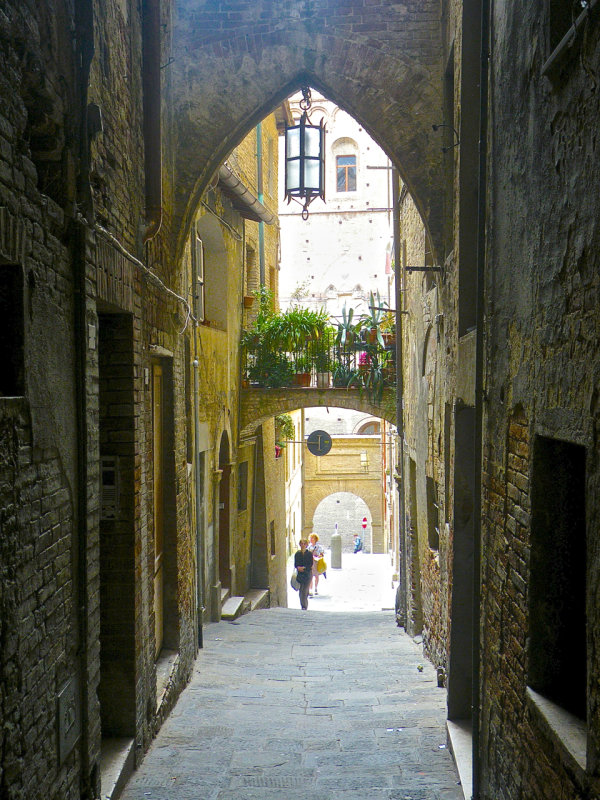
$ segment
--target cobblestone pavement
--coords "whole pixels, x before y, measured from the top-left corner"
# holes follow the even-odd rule
[[[395,625],[393,612],[336,612],[275,608],[253,612],[233,622],[214,623],[205,628],[204,648],[199,654],[191,681],[123,793],[122,800],[287,800],[295,796],[331,800],[461,800],[462,795],[453,761],[447,748],[444,723],[446,692],[438,688],[433,667],[423,659],[420,647]]]

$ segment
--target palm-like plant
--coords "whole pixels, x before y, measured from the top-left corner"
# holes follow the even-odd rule
[[[386,302],[382,300],[378,289],[375,296],[371,291],[369,295],[369,313],[362,315],[361,319],[363,328],[375,332],[375,339],[381,348],[385,347],[381,329],[381,324],[384,318],[384,311],[389,307]]]
[[[354,323],[354,308],[347,309],[345,303],[342,309],[342,319],[338,323],[336,343],[341,350],[346,350],[354,341],[362,326],[362,317]]]

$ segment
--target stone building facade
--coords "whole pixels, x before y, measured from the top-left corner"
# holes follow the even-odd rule
[[[382,489],[382,452],[380,435],[358,435],[352,436],[332,435],[332,449],[325,457],[317,457],[306,450],[303,461],[304,511],[303,532],[306,538],[311,531],[315,530],[325,546],[329,546],[332,535],[336,529],[341,536],[342,550],[348,552],[353,550],[353,533],[361,531],[365,546],[365,552],[380,553],[385,551],[383,520],[384,513]],[[333,523],[324,528],[313,524],[317,510],[323,501],[331,495],[351,495],[361,501],[360,506],[365,512],[352,520],[347,518],[345,514],[334,515]],[[367,529],[362,531],[362,518],[367,516]],[[342,503],[339,497],[337,502],[342,510]]]
[[[205,0],[39,2],[6,0],[0,10],[0,338],[3,359],[0,380],[0,794],[10,800],[93,798],[99,794],[102,732],[131,739],[131,759],[138,760],[189,674],[198,642],[199,611],[217,615],[223,588],[240,593],[249,582],[264,586],[279,571],[278,542],[283,530],[283,470],[269,422],[253,437],[238,437],[235,339],[264,233],[265,283],[271,282],[267,188],[252,185],[252,163],[223,161],[285,97],[308,82],[352,114],[383,148],[399,172],[415,206],[398,197],[398,242],[408,242],[395,261],[403,289],[401,353],[404,405],[400,428],[404,622],[410,631],[424,630],[429,656],[447,672],[449,720],[472,737],[473,796],[493,800],[599,797],[598,511],[598,102],[599,34],[597,2],[499,3],[447,0],[400,4],[387,0],[243,1],[235,5]],[[207,268],[227,303],[206,304],[207,320],[196,328],[200,279],[197,240],[201,240]],[[157,694],[157,644],[162,637],[172,680]],[[262,517],[252,535],[242,486],[253,486]],[[242,222],[253,207],[263,234]],[[204,403],[194,412],[195,374]],[[254,195],[240,203],[237,180]]]
[[[168,156],[176,133],[169,115],[172,83],[166,67],[171,51],[170,5],[84,2],[76,4],[5,3],[1,20],[0,293],[3,372],[0,399],[1,656],[0,793],[5,798],[94,798],[113,789],[102,782],[101,756],[118,740],[122,762],[137,763],[189,677],[205,620],[219,617],[223,598],[261,587],[274,604],[285,602],[283,466],[275,459],[273,423],[266,422],[253,437],[240,440],[238,409],[240,370],[239,337],[245,313],[243,299],[262,283],[276,288],[279,245],[276,210],[279,111],[250,132],[197,203],[187,241],[177,259],[173,253],[175,181]],[[257,153],[260,149],[264,186],[258,178]]]
[[[597,203],[585,188],[598,179],[593,140],[597,129],[595,83],[598,64],[598,25],[592,5],[501,8],[464,2],[444,6],[443,106],[436,124],[445,161],[441,183],[446,208],[441,247],[432,243],[410,198],[400,193],[399,246],[403,338],[405,527],[403,608],[407,630],[422,633],[427,654],[447,672],[449,732],[472,736],[473,797],[485,798],[597,797],[597,633],[595,537],[596,506],[595,369],[598,353],[592,332],[597,321],[593,269],[598,232]],[[435,266],[435,270],[409,271],[409,266]]]
[[[314,124],[323,123],[325,130],[325,202],[318,198],[311,203],[308,220],[302,220],[300,205],[280,197],[279,214],[281,229],[281,265],[280,288],[282,305],[297,305],[326,310],[332,317],[340,317],[343,306],[355,309],[356,314],[368,313],[369,293],[379,292],[382,303],[393,309],[393,274],[391,269],[392,209],[391,165],[386,155],[360,123],[339,107],[313,90],[311,96],[310,121]],[[290,98],[291,111],[296,123],[302,113],[299,103],[301,95]],[[283,138],[280,144],[280,164],[284,156],[285,148]]]

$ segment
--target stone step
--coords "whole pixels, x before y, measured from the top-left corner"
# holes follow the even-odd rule
[[[135,758],[135,740],[128,738],[115,738],[103,737],[101,741],[100,769],[103,800],[116,800],[120,795],[124,787],[134,770]]]
[[[222,604],[221,619],[226,620],[231,620],[235,619],[243,613],[244,600],[244,596],[231,596]]]
[[[248,605],[248,610],[251,611],[269,607],[269,589],[249,589],[245,595],[245,600]]]

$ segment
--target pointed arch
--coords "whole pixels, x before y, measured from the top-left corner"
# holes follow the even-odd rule
[[[217,167],[252,127],[303,85],[310,84],[358,120],[392,160],[412,194],[435,246],[441,241],[441,198],[438,189],[441,179],[441,150],[431,126],[438,119],[441,107],[441,41],[438,1],[426,0],[410,11],[398,3],[379,7],[371,20],[364,15],[363,0],[351,0],[339,5],[321,0],[292,9],[276,0],[257,0],[232,19],[225,8],[208,0],[180,0],[174,22],[170,83],[178,141],[175,155],[176,189],[174,208],[177,254],[181,252],[196,206]]]

